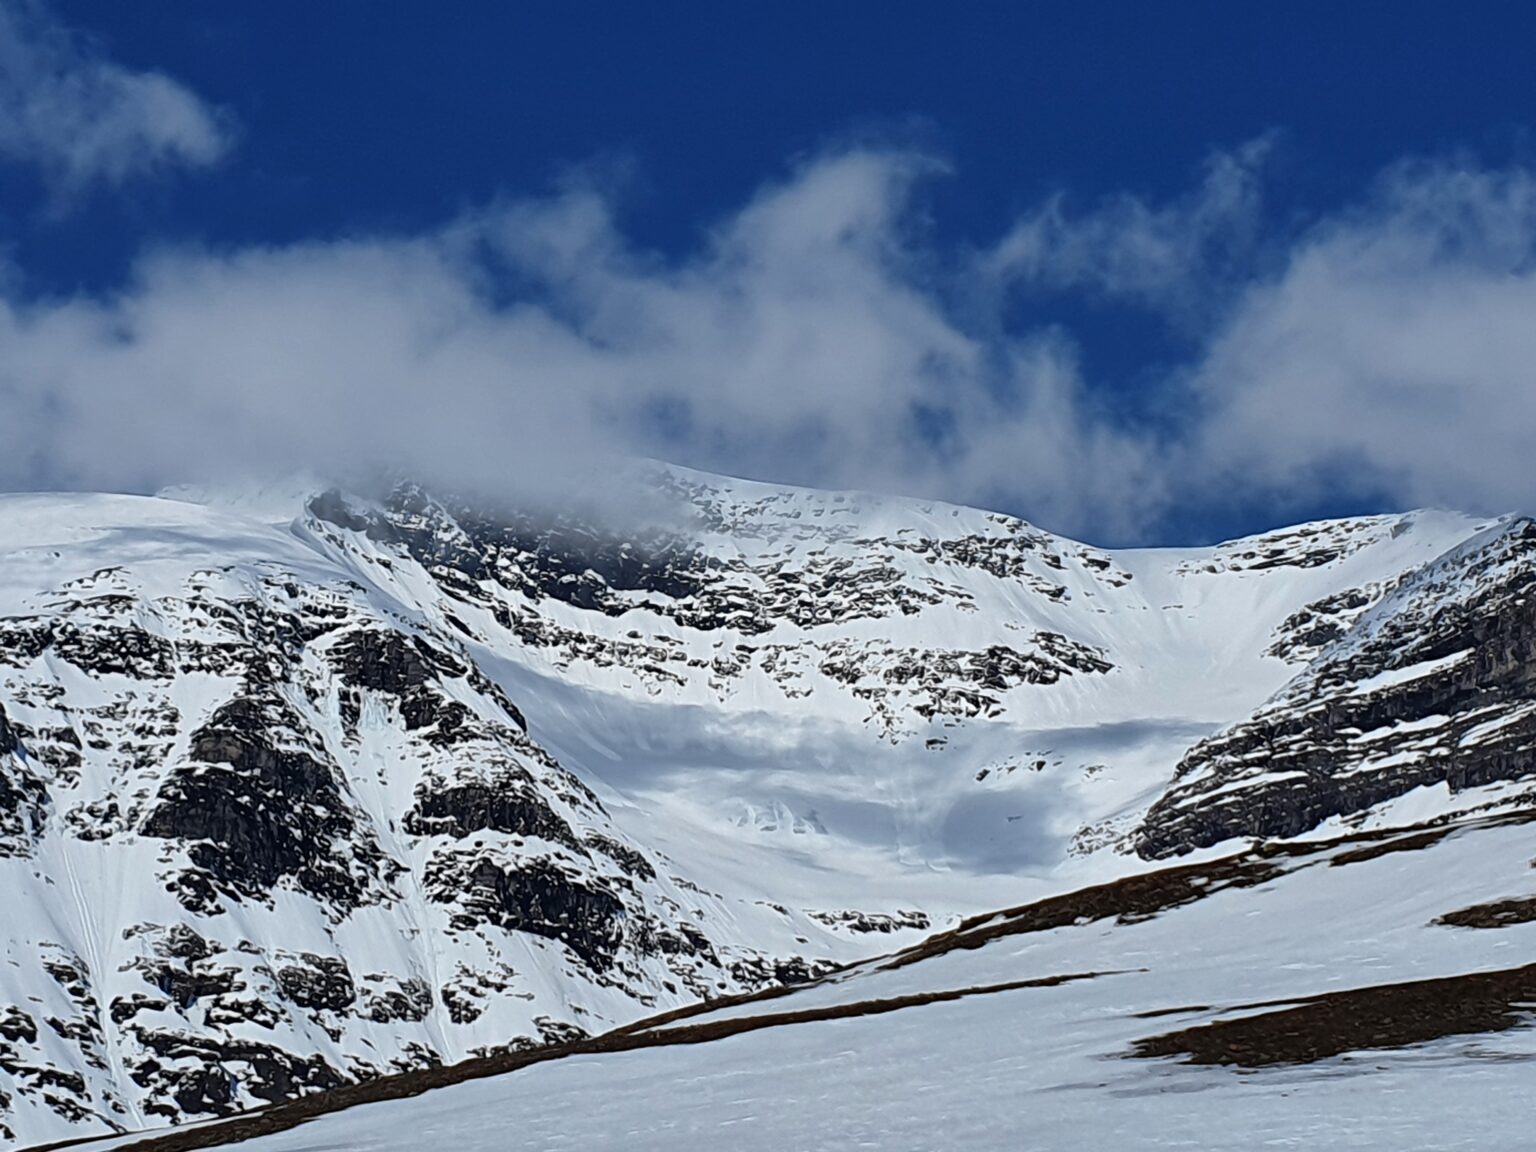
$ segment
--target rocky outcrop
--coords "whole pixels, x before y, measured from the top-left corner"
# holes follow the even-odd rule
[[[21,743],[13,726],[9,722],[4,709],[0,706],[0,856],[24,856],[30,853],[42,831],[48,808],[48,794],[46,785],[21,754]]]
[[[839,910],[835,911],[811,911],[807,915],[831,928],[853,933],[877,933],[887,935],[905,929],[928,930],[931,926],[931,919],[924,913],[917,911],[899,911],[894,914],[867,913],[855,910]]]
[[[144,835],[186,844],[191,867],[180,871],[173,880],[183,904],[206,915],[221,910],[217,897],[265,898],[278,883],[288,880],[342,915],[382,892],[385,870],[384,855],[360,816],[346,799],[335,766],[318,759],[316,746],[303,740],[305,726],[280,698],[243,696],[223,705],[190,738],[189,761],[168,776],[140,828]]]
[[[136,1061],[129,1075],[141,1088],[152,1089],[145,1112],[175,1121],[193,1117],[229,1114],[242,1108],[244,1093],[264,1103],[275,1103],[315,1091],[338,1087],[349,1079],[319,1056],[300,1056],[269,1043],[205,1035],[156,1031],[136,1034],[147,1055]]]
[[[478,852],[444,851],[435,856],[425,871],[424,884],[428,897],[453,908],[450,921],[455,928],[470,929],[487,922],[511,931],[527,933],[562,943],[590,968],[601,972],[610,968],[623,939],[624,905],[613,892],[585,881],[550,862],[541,860],[519,865]]]
[[[531,775],[512,762],[491,767],[472,779],[428,780],[418,786],[415,804],[405,814],[402,827],[411,834],[427,836],[440,835],[461,839],[480,831],[493,831],[513,836],[537,837],[574,848],[578,845],[570,825],[557,814]]]
[[[1178,767],[1173,786],[1151,809],[1134,840],[1139,854],[1152,860],[1241,837],[1282,838],[1308,832],[1331,818],[1356,819],[1418,788],[1444,788],[1453,796],[1500,783],[1521,786],[1488,802],[1506,805],[1536,802],[1536,570],[1536,523],[1521,521],[1503,527],[1415,575],[1337,640],[1302,674],[1252,718],[1194,747]]]
[[[1002,535],[940,539],[851,537],[852,548],[839,555],[809,548],[793,559],[761,562],[711,555],[676,533],[652,531],[623,535],[557,513],[539,517],[511,508],[489,515],[483,506],[457,499],[437,500],[413,484],[400,484],[375,508],[354,507],[338,492],[313,499],[307,508],[319,523],[398,543],[452,596],[487,608],[525,643],[563,650],[595,662],[648,668],[659,678],[681,680],[665,666],[679,657],[664,646],[616,642],[561,627],[521,607],[551,600],[614,618],[641,607],[684,629],[706,633],[730,631],[750,639],[786,624],[808,629],[917,613],[936,604],[969,602],[970,594],[932,575],[915,579],[903,568],[903,558],[915,554],[931,565],[961,565],[1020,582],[1054,601],[1068,595],[1066,588],[1040,572],[1059,572],[1066,564],[1048,536],[1013,518],[994,516]],[[653,482],[672,491],[691,515],[720,530],[740,530],[701,486],[657,476]],[[1131,579],[1102,554],[1079,547],[1073,558],[1115,588]]]
[[[518,508],[505,508],[491,515],[483,506],[460,501],[440,502],[415,484],[403,483],[393,488],[380,513],[354,510],[340,492],[329,492],[310,501],[309,512],[325,522],[400,545],[424,567],[464,590],[481,579],[493,579],[535,601],[550,598],[583,609],[619,616],[630,607],[624,593],[639,593],[662,601],[679,602],[707,591],[712,563],[677,537],[656,533],[634,542],[562,514],[536,515]]]
[[[277,983],[288,1000],[301,1008],[344,1013],[357,999],[357,988],[347,964],[342,958],[303,952],[276,970]]]

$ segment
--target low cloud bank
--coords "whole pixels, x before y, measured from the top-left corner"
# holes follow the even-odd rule
[[[231,251],[185,248],[147,252],[128,284],[110,296],[0,300],[0,486],[145,490],[180,481],[306,469],[339,476],[383,466],[462,486],[544,496],[604,474],[612,457],[638,455],[775,481],[917,493],[1015,511],[1048,527],[1106,543],[1157,540],[1171,511],[1262,503],[1284,511],[1352,492],[1483,510],[1536,507],[1527,447],[1536,424],[1536,177],[1523,170],[1487,171],[1455,163],[1401,164],[1357,205],[1283,237],[1267,234],[1261,195],[1266,141],[1210,158],[1189,193],[1163,205],[1121,195],[1074,212],[1061,197],[1035,207],[987,248],[937,252],[913,225],[924,186],[943,166],[927,154],[850,148],[802,162],[718,223],[694,251],[670,258],[636,248],[616,226],[613,191],[594,185],[488,206],[423,235],[362,237]],[[1137,420],[1119,397],[1084,378],[1072,332],[1007,322],[1031,296],[1076,293],[1156,312],[1175,326],[1190,356],[1149,386],[1172,419]],[[160,137],[149,131],[147,149],[181,148],[192,159],[212,152]],[[78,170],[127,171],[133,165],[91,161]]]

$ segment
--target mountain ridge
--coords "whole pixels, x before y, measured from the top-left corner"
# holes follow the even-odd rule
[[[2,860],[18,895],[0,997],[13,1022],[0,1032],[1,1122],[24,1141],[214,1114],[411,1067],[604,1031],[667,1007],[804,979],[981,911],[1137,869],[1135,834],[1197,741],[1245,718],[1327,651],[1403,579],[1477,534],[1480,521],[1434,512],[1309,524],[1208,548],[1106,552],[1049,535],[1015,518],[922,501],[782,489],[668,469],[662,480],[693,511],[691,533],[657,547],[613,528],[486,511],[405,484],[374,500],[334,490],[255,494],[233,511],[166,498],[38,496],[0,498],[0,700]]]

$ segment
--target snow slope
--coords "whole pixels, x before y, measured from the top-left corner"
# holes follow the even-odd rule
[[[239,1147],[249,1152],[394,1152],[432,1141],[463,1149],[686,1148],[786,1149],[1081,1148],[1242,1150],[1262,1147],[1459,1149],[1524,1146],[1529,1139],[1529,1077],[1536,1046],[1527,1008],[1536,990],[1536,897],[1530,824],[1483,819],[1434,832],[1368,836],[1206,861],[978,920],[962,931],[772,999],[749,1002],[645,1029],[633,1050],[578,1052],[500,1075],[315,1116],[292,1127],[280,1112],[263,1123],[216,1125],[179,1145],[119,1141],[101,1148]],[[1497,927],[1465,914],[1495,902],[1520,902],[1527,912]]]
[[[18,1145],[218,1114],[383,1074],[598,1033],[703,998],[774,987],[916,940],[965,916],[1143,869],[1141,821],[1197,742],[1237,723],[1335,648],[1361,614],[1388,612],[1400,580],[1459,548],[1483,548],[1489,525],[1439,512],[1314,524],[1206,549],[1104,553],[995,514],[925,502],[775,488],[665,468],[643,481],[668,493],[674,515],[649,527],[477,506],[402,485],[375,499],[307,486],[161,497],[0,497],[0,876],[9,894],[0,980],[0,1124]]]

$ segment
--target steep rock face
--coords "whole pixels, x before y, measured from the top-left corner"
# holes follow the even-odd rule
[[[187,763],[171,768],[140,828],[142,835],[189,844],[190,866],[173,881],[188,910],[216,915],[222,908],[218,897],[260,899],[283,882],[320,899],[341,916],[368,899],[384,897],[384,856],[372,832],[343,794],[343,782],[318,739],[304,740],[310,734],[300,717],[278,696],[243,695],[222,705],[191,735]]]
[[[1071,598],[1059,576],[1071,561],[1096,582],[1122,588],[1132,577],[1104,554],[1057,540],[1011,517],[988,516],[989,534],[974,532],[937,540],[903,530],[885,538],[862,535],[858,508],[836,495],[824,507],[780,508],[775,495],[743,509],[706,484],[670,471],[648,477],[687,509],[687,531],[650,529],[624,535],[563,516],[542,520],[512,507],[492,514],[463,500],[437,499],[412,483],[398,485],[376,506],[364,506],[333,490],[310,499],[306,509],[317,531],[345,549],[356,535],[419,564],[448,597],[487,612],[496,629],[533,648],[545,650],[557,665],[579,662],[639,675],[654,694],[688,689],[700,681],[727,695],[752,673],[761,673],[792,699],[823,678],[842,684],[889,738],[910,736],[916,723],[947,717],[971,718],[1007,708],[1001,695],[1016,687],[1108,672],[1114,666],[1102,649],[1043,629],[975,650],[907,647],[882,637],[773,643],[786,630],[827,633],[839,626],[917,616],[934,607],[975,612],[975,593],[943,576],[946,569],[968,570],[1023,587],[1053,603]],[[691,633],[711,641],[707,658],[681,638]],[[604,627],[620,619],[649,618],[642,629]],[[576,612],[550,613],[549,601]]]
[[[47,791],[44,782],[28,765],[15,731],[0,706],[0,763],[7,766],[0,774],[0,856],[26,855],[41,832],[46,813]]]
[[[1373,810],[1420,788],[1444,789],[1451,800],[1470,792],[1468,803],[1506,806],[1532,803],[1536,794],[1536,524],[1523,519],[1497,529],[1409,577],[1350,631],[1340,633],[1308,668],[1253,717],[1196,746],[1180,763],[1172,788],[1151,808],[1135,842],[1146,858],[1163,858],[1238,837],[1287,837],[1310,831],[1330,818],[1365,819]]]
[[[513,932],[525,932],[565,943],[588,968],[600,971],[610,968],[623,939],[623,904],[612,891],[593,885],[545,860],[530,864],[500,860],[479,850],[465,853],[448,850],[435,855],[423,880],[429,897],[454,908],[454,925],[468,927],[490,922]]]
[[[702,995],[752,989],[795,954],[790,932],[769,953],[734,941],[718,900],[615,827],[598,796],[526,733],[527,721],[504,689],[487,677],[452,629],[367,586],[288,535],[181,506],[100,500],[81,514],[84,523],[171,518],[126,545],[112,529],[103,546],[135,556],[128,564],[91,567],[94,549],[79,543],[84,574],[47,582],[0,610],[0,878],[8,893],[4,945],[12,962],[0,973],[0,1120],[11,1137],[33,1141],[226,1112],[495,1047],[599,1029]],[[68,521],[53,509],[31,524],[23,519],[13,575],[30,556],[25,530],[41,533],[47,565],[64,551],[47,535]]]

